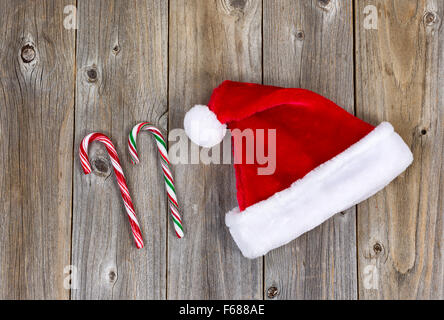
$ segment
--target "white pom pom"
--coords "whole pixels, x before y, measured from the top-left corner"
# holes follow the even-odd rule
[[[190,139],[192,141],[196,144],[208,148],[210,148],[220,143],[223,139],[226,133],[227,128],[225,124],[220,123],[216,116],[207,106],[201,105],[196,105],[186,113],[184,120],[184,128],[186,133]]]

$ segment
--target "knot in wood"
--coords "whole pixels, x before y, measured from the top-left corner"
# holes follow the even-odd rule
[[[22,60],[24,63],[28,63],[32,62],[35,58],[36,57],[36,53],[34,48],[32,45],[28,44],[24,46],[23,46],[21,50],[21,56]]]
[[[373,245],[373,249],[376,254],[378,254],[382,252],[383,250],[383,248],[381,244],[377,242]]]
[[[231,7],[239,10],[243,11],[246,5],[246,0],[228,0],[228,3],[229,1]]]
[[[93,67],[89,68],[88,68],[86,72],[88,79],[89,82],[96,82],[98,78],[97,70]]]
[[[98,157],[92,160],[92,162],[93,172],[97,175],[103,177],[108,177],[110,174],[111,173],[110,166],[109,162],[105,159],[107,158],[100,157]]]
[[[120,47],[119,45],[115,45],[112,50],[113,54],[116,55],[120,52]]]
[[[273,286],[272,285],[269,289],[268,287],[267,294],[268,298],[272,299],[276,297],[278,294],[279,293],[277,287]]]
[[[305,35],[304,31],[300,30],[296,32],[296,39],[300,41],[304,40],[305,36]]]
[[[331,4],[331,0],[318,0],[318,6],[322,8],[323,9],[328,10],[330,8]]]
[[[424,23],[429,26],[430,26],[436,23],[438,19],[438,17],[436,13],[434,12],[428,11],[430,12],[426,12],[426,14],[424,16]]]
[[[219,0],[220,6],[218,6],[218,8],[220,7],[220,11],[228,15],[233,16],[239,19],[240,18],[244,15],[244,13],[247,3],[248,0]]]
[[[108,274],[109,280],[111,282],[115,282],[117,278],[117,276],[116,272],[112,270],[112,272],[111,270]]]

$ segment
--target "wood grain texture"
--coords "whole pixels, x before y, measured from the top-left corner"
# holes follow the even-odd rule
[[[63,8],[67,1],[46,0],[37,2],[0,1],[0,91],[0,299],[69,299],[69,291],[63,287],[64,267],[70,264],[73,122],[74,90],[74,45],[75,33],[63,29]]]
[[[0,299],[270,299],[268,288],[277,288],[275,299],[444,299],[444,173],[444,37],[443,33],[444,3],[438,0],[132,0],[0,0]],[[214,87],[226,79],[313,89],[369,123],[391,122],[415,154],[413,165],[384,190],[359,205],[338,215],[284,247],[274,250],[263,259],[249,260],[242,256],[224,224],[225,213],[237,205],[233,165],[173,164],[186,237],[177,240],[169,215],[158,155],[153,138],[146,132],[139,136],[140,165],[132,167],[127,149],[128,132],[139,121],[151,121],[164,132],[183,127],[184,113],[195,104],[206,104]],[[87,177],[82,173],[77,151],[82,137],[94,130],[108,135],[116,145],[135,205],[145,243],[144,249],[137,250],[105,147],[93,142],[89,153],[94,172]],[[65,5],[76,5],[79,22],[78,30],[64,29]],[[378,30],[364,29],[369,4],[377,7]],[[65,288],[69,264],[75,266],[72,292]],[[189,148],[188,161],[197,147],[182,135]]]
[[[127,149],[128,134],[135,124],[142,121],[151,121],[165,132],[167,123],[167,75],[168,3],[164,1],[100,1],[78,0],[79,26],[77,40],[77,75],[75,141],[76,149],[74,168],[73,242],[73,263],[78,269],[78,289],[71,292],[74,299],[164,299],[166,295],[166,231],[167,215],[166,198],[159,160],[153,139],[148,133],[139,136],[140,165],[132,167]],[[137,250],[131,235],[130,227],[109,158],[103,146],[92,144],[89,154],[95,172],[87,176],[82,174],[77,149],[83,137],[93,131],[99,131],[109,136],[116,146],[135,206],[145,245],[143,249]]]
[[[264,69],[264,83],[287,87],[299,87],[312,90],[334,101],[349,112],[353,112],[354,102],[353,75],[353,46],[352,3],[348,1],[300,1],[286,0],[282,1],[264,0],[264,27],[263,31]],[[357,295],[355,210],[354,208],[337,215],[318,227],[285,246],[270,252],[265,258],[265,298],[284,299],[355,299]],[[277,288],[278,294],[274,297],[268,294],[268,290],[273,287]]]
[[[363,29],[364,3],[356,1],[356,17],[357,115],[373,124],[388,120],[410,147],[415,159],[411,167],[381,192],[358,206],[359,262],[359,296],[363,299],[444,299],[443,222],[443,163],[444,125],[443,121],[444,55],[443,51],[444,39],[441,22],[444,12],[443,1],[369,1],[378,8],[378,30]]]
[[[262,299],[262,263],[261,259],[251,261],[243,257],[229,234],[224,221],[225,213],[236,206],[234,170],[232,166],[214,165],[187,165],[175,165],[179,204],[184,204],[183,215],[185,237],[180,240],[176,239],[171,226],[168,235],[168,266],[167,283],[168,299]],[[185,112],[195,104],[206,104],[214,87],[226,79],[256,82],[261,82],[261,1],[251,0],[171,0],[170,5],[170,82],[169,96],[170,100],[170,129],[183,127],[183,119]]]

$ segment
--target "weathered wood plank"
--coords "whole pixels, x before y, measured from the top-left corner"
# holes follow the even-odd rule
[[[69,290],[64,288],[64,267],[70,263],[73,127],[75,33],[63,28],[63,8],[69,1],[45,0],[40,2],[0,1],[0,98],[0,286],[0,299],[69,299]]]
[[[357,115],[374,124],[384,121],[390,121],[413,151],[415,160],[411,167],[385,189],[358,207],[359,297],[363,299],[444,299],[443,220],[444,215],[442,186],[444,181],[443,158],[444,134],[443,109],[444,101],[442,90],[444,86],[444,37],[441,26],[444,9],[443,1],[402,0],[356,2],[356,15]],[[374,4],[379,14],[377,30],[364,29],[364,5]]]
[[[264,44],[264,83],[288,87],[300,87],[312,90],[329,98],[350,112],[353,112],[354,101],[353,76],[353,46],[352,5],[351,1],[298,1],[286,0],[282,1],[264,0]],[[315,229],[303,235],[291,243],[269,253],[265,258],[265,294],[267,298],[282,299],[355,299],[357,295],[355,209],[352,208],[334,217]]]
[[[251,261],[243,257],[229,234],[224,222],[224,214],[236,206],[234,170],[232,166],[210,165],[183,165],[174,166],[178,190],[179,204],[184,204],[183,214],[185,237],[178,241],[170,225],[168,235],[168,269],[167,282],[169,299],[262,299],[262,259]],[[170,128],[183,128],[183,119],[185,112],[195,104],[207,103],[213,88],[226,79],[257,82],[261,82],[261,1],[251,0],[218,0],[214,1],[202,0],[171,0],[170,5],[170,91]]]
[[[77,149],[82,138],[89,132],[99,131],[108,135],[116,145],[133,199],[146,247],[137,251],[132,238],[130,227],[108,156],[103,146],[93,145],[89,153],[95,172],[85,177],[81,171],[77,150],[75,155],[73,225],[73,263],[78,269],[78,290],[72,290],[73,299],[164,299],[166,294],[166,219],[167,215],[166,198],[157,151],[152,137],[144,133],[139,138],[141,164],[132,167],[127,149],[127,139],[132,126],[141,121],[151,121],[165,131],[167,123],[167,79],[168,3],[164,1],[98,1],[78,0],[79,25],[77,41],[77,75],[75,141]]]

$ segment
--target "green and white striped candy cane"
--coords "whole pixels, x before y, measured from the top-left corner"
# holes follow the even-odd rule
[[[164,138],[159,130],[151,124],[147,122],[142,122],[133,127],[132,131],[130,133],[128,142],[129,150],[133,164],[139,163],[136,140],[140,131],[144,130],[152,133],[156,141],[159,153],[160,153],[161,165],[164,177],[170,210],[176,234],[178,238],[182,238],[184,236],[182,222],[179,212],[174,182],[171,172],[169,158],[168,160],[167,146]]]

